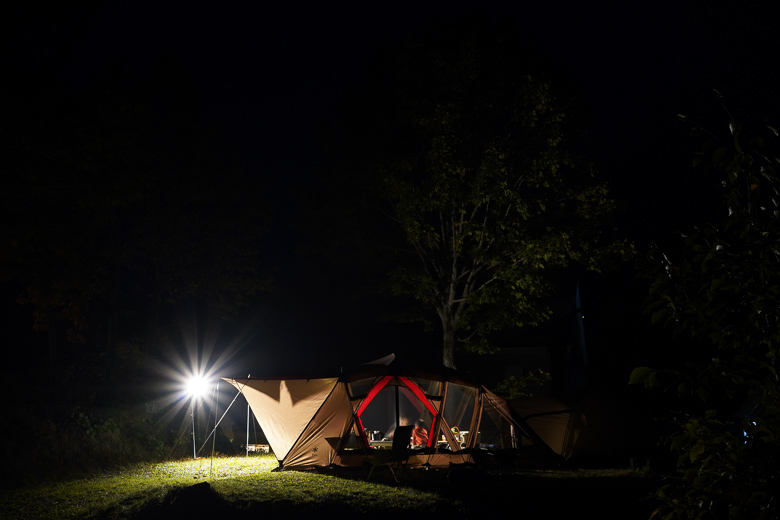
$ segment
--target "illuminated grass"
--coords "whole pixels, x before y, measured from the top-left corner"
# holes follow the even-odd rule
[[[205,459],[137,465],[101,476],[0,492],[0,519],[36,520],[67,519],[106,520],[159,518],[217,518],[228,514],[235,520],[273,516],[296,517],[305,512],[327,518],[356,514],[378,520],[401,517],[411,519],[443,514],[452,520],[500,516],[520,500],[524,518],[571,518],[581,515],[582,504],[588,503],[590,516],[601,519],[647,519],[653,511],[653,503],[646,499],[658,486],[658,480],[649,473],[623,469],[593,470],[522,470],[500,474],[465,468],[455,471],[409,471],[404,486],[396,486],[388,471],[378,471],[371,482],[366,482],[367,471],[342,469],[331,472],[271,472],[278,465],[272,454],[259,456]],[[178,507],[190,507],[186,512],[174,511]]]
[[[119,472],[92,478],[33,487],[0,494],[0,518],[32,519],[131,518],[145,507],[163,502],[170,492],[202,482],[207,481],[215,491],[231,505],[245,509],[263,502],[272,505],[276,503],[293,504],[301,510],[335,506],[359,512],[387,510],[402,511],[430,511],[444,501],[439,495],[402,487],[396,487],[312,473],[294,472],[271,472],[277,465],[274,456],[220,458],[138,465]]]

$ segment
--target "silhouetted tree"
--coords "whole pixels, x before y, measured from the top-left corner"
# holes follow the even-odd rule
[[[679,456],[678,465],[685,479],[685,486],[671,485],[659,490],[658,496],[667,503],[660,516],[667,519],[700,518],[778,518],[778,485],[776,469],[780,455],[780,390],[777,361],[780,342],[780,254],[777,245],[780,240],[780,180],[777,165],[780,160],[780,142],[777,129],[763,124],[744,127],[732,120],[713,131],[694,123],[695,131],[706,138],[702,153],[695,159],[718,176],[711,179],[723,187],[723,203],[720,222],[704,223],[683,237],[678,251],[653,251],[651,257],[656,267],[648,308],[655,324],[665,324],[675,330],[676,356],[663,368],[640,367],[633,371],[630,382],[652,388],[663,388],[674,394],[675,414],[681,431],[670,439],[671,450]]]
[[[433,310],[442,327],[442,357],[445,365],[454,366],[456,345],[479,353],[493,350],[487,335],[503,327],[539,324],[551,315],[545,301],[554,271],[575,261],[596,270],[607,255],[631,251],[625,243],[602,238],[603,225],[615,207],[604,184],[596,180],[594,167],[572,148],[580,137],[577,106],[552,67],[532,47],[522,45],[514,28],[481,20],[438,27],[410,37],[402,45],[382,50],[370,62],[363,82],[347,101],[338,124],[328,137],[334,161],[323,185],[333,191],[329,201],[335,206],[316,215],[340,231],[345,221],[354,228],[345,234],[366,250],[381,251],[376,257],[357,255],[365,262],[377,261],[385,267],[386,284],[395,294],[413,296],[426,314]],[[328,220],[328,215],[338,215],[343,221]],[[354,249],[346,248],[337,253],[350,255]],[[330,244],[339,243],[339,237],[329,236]]]

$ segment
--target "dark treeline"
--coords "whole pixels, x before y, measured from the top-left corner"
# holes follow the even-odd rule
[[[146,376],[144,362],[162,355],[166,346],[180,339],[175,304],[204,309],[219,320],[233,316],[259,292],[270,287],[271,276],[267,261],[262,259],[261,238],[268,228],[271,210],[262,185],[243,171],[207,119],[195,83],[172,58],[135,73],[127,64],[115,63],[85,85],[68,81],[35,64],[17,64],[3,109],[6,153],[3,168],[0,277],[15,293],[15,301],[34,315],[33,329],[46,338],[38,353],[12,342],[4,344],[4,354],[17,373],[44,373],[52,386],[61,382],[81,400],[117,398],[120,387]]]

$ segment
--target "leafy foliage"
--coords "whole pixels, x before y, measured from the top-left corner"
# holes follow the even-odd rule
[[[671,439],[671,449],[679,455],[678,465],[684,476],[686,487],[662,489],[658,495],[667,502],[662,518],[776,518],[780,512],[776,468],[780,458],[780,390],[777,373],[778,347],[780,341],[780,180],[777,175],[780,162],[778,132],[768,125],[751,132],[732,119],[726,133],[706,133],[710,138],[695,162],[723,176],[723,223],[701,225],[692,234],[683,237],[679,255],[650,253],[656,265],[648,309],[654,323],[670,326],[678,340],[689,338],[687,351],[680,354],[685,363],[668,369],[636,368],[629,381],[677,393],[680,432]]]
[[[531,371],[519,378],[511,376],[498,382],[493,390],[498,395],[506,399],[514,399],[533,396],[535,390],[551,380],[551,374],[540,369],[535,371]]]
[[[73,408],[69,411],[52,408],[27,407],[7,407],[5,415],[10,425],[5,438],[8,461],[0,478],[0,483],[5,489],[69,478],[78,479],[90,474],[147,460],[158,460],[165,457],[170,450],[165,428],[147,414],[130,410]]]
[[[596,270],[607,255],[631,251],[625,243],[602,239],[603,224],[615,207],[604,185],[596,181],[594,167],[572,150],[572,139],[578,137],[574,103],[541,64],[537,51],[522,46],[513,27],[479,22],[440,27],[409,39],[404,45],[380,55],[373,62],[361,91],[353,99],[342,130],[349,140],[348,151],[337,172],[341,176],[353,169],[357,173],[349,178],[371,198],[369,209],[377,209],[394,224],[398,243],[386,258],[392,292],[413,297],[429,312],[434,311],[443,327],[443,363],[453,367],[455,344],[477,352],[491,352],[490,333],[504,327],[537,324],[549,318],[550,310],[543,300],[549,291],[551,271],[577,261]]]

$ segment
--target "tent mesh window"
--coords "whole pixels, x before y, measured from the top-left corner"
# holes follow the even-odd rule
[[[520,432],[515,431],[513,425],[501,414],[497,411],[491,403],[486,400],[484,401],[482,418],[480,424],[479,435],[475,445],[480,448],[492,450],[507,449],[516,447],[516,443],[515,436],[519,436]]]
[[[424,379],[420,379],[415,381],[427,396],[436,397],[441,396],[441,382]]]
[[[467,440],[469,431],[470,431],[474,414],[474,410],[478,389],[473,387],[467,387],[459,384],[449,383],[447,390],[446,401],[444,407],[443,416],[447,424],[450,428],[457,442],[464,446]]]
[[[392,438],[396,427],[401,424],[410,424],[419,419],[423,419],[428,426],[432,421],[432,415],[412,391],[401,384],[389,384],[382,388],[362,412],[361,419],[363,426],[375,440]]]
[[[353,410],[354,411],[365,397],[373,385],[376,381],[376,378],[370,378],[354,381],[349,384],[349,393],[351,397]],[[345,449],[350,450],[363,449],[360,441],[356,433],[357,426],[353,424],[353,427],[345,445]],[[367,434],[367,439],[371,439],[370,431]],[[364,428],[367,430],[371,430],[364,423]]]

